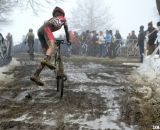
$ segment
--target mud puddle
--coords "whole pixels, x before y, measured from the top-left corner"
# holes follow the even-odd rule
[[[41,77],[45,82],[45,86],[41,87],[36,85],[29,80],[29,76],[33,73],[36,67],[37,62],[32,62],[28,63],[22,57],[19,59],[22,65],[15,68],[13,72],[15,78],[14,82],[9,83],[1,87],[0,92],[0,130],[135,130],[135,127],[127,125],[121,120],[121,107],[122,97],[126,94],[125,87],[125,76],[129,74],[132,68],[127,66],[111,64],[102,64],[94,62],[75,62],[74,60],[71,62],[65,62],[65,71],[68,76],[68,80],[65,84],[64,96],[63,99],[60,99],[56,91],[55,79],[52,71],[46,69],[42,72]]]

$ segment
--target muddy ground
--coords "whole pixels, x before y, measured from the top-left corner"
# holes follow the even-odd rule
[[[0,130],[140,130],[136,123],[131,122],[132,120],[126,117],[128,111],[125,109],[128,107],[125,102],[128,97],[129,90],[130,86],[134,86],[134,84],[129,84],[126,77],[131,74],[131,72],[134,66],[121,65],[122,61],[113,62],[113,60],[103,59],[98,59],[90,58],[92,59],[80,58],[65,58],[64,61],[65,71],[68,77],[68,81],[65,82],[64,96],[61,100],[59,97],[59,93],[56,92],[55,76],[53,72],[46,68],[41,75],[42,80],[45,82],[45,86],[38,86],[29,80],[29,78],[33,73],[40,58],[42,58],[41,56],[37,56],[35,61],[29,61],[26,54],[15,56],[21,65],[10,71],[5,73],[7,75],[14,74],[14,78],[12,82],[7,83],[0,86]],[[151,126],[149,125],[147,130],[151,130]],[[129,114],[135,114],[134,112]]]

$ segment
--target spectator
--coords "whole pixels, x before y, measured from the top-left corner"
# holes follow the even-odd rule
[[[69,31],[69,38],[72,44],[71,45],[71,54],[75,54],[74,50],[75,50],[74,35],[74,31]]]
[[[131,33],[128,33],[127,40],[129,40],[131,36]]]
[[[160,0],[156,0],[157,8],[160,16]]]
[[[86,40],[86,32],[82,32],[80,36],[80,54],[83,55],[87,55],[88,53],[88,46]]]
[[[119,30],[116,30],[115,36],[116,40],[121,40],[122,38],[120,32],[119,34]]]
[[[138,39],[136,35],[134,29],[131,33],[130,40],[130,42],[135,44],[136,42],[137,44],[137,39]]]
[[[93,42],[93,53],[94,51],[93,56],[97,56],[98,54],[98,46],[97,41],[98,43],[98,38],[95,30],[93,33],[92,44]]]
[[[160,22],[158,22],[157,25],[158,30],[157,37],[155,43],[159,48],[158,52],[159,54],[159,58],[160,56]]]
[[[9,32],[6,37],[6,40],[12,43],[13,41],[12,40],[12,36]]]
[[[108,30],[106,30],[105,41],[107,43],[111,43],[111,38],[112,40],[111,35]]]
[[[112,37],[108,30],[106,30],[105,41],[106,47],[106,51],[109,56],[110,45],[112,40]]]
[[[148,55],[151,55],[155,49],[155,44],[154,43],[157,37],[157,31],[155,27],[154,29],[152,22],[149,22],[148,25],[148,31],[147,29],[148,37],[148,41],[147,45]]]
[[[70,39],[72,43],[72,54],[76,55],[79,54],[79,49],[78,51],[79,42],[78,44],[79,41],[78,40],[79,36],[77,32],[70,32],[71,39]]]
[[[8,45],[8,58],[11,58],[12,53],[13,43],[13,41],[12,36],[9,32],[6,37],[6,38]]]
[[[160,22],[157,22],[157,26],[158,30],[157,37],[155,43],[156,44],[158,45],[156,46],[160,45]]]
[[[3,57],[4,58],[5,53],[6,55],[7,50],[6,43],[5,45],[5,40],[2,34],[0,32],[0,57]]]
[[[145,34],[144,30],[144,26],[142,26],[144,25],[140,26],[140,30],[138,36],[138,44],[140,52],[140,57],[141,55],[140,60],[142,63],[143,61],[144,47]]]
[[[2,34],[0,32],[0,43],[3,43],[4,42],[4,38]]]
[[[34,36],[33,29],[30,28],[29,31],[26,36],[25,41],[25,45],[27,42],[29,50],[28,49],[29,56],[30,54],[30,59],[33,60],[34,58]]]
[[[99,41],[99,56],[101,57],[105,56],[105,50],[106,52],[105,45],[105,41],[104,36],[102,31],[100,31],[98,39]]]
[[[113,35],[112,30],[109,30],[109,34],[111,35],[111,42],[108,49],[108,53],[110,57],[114,57],[115,55],[115,39]]]
[[[120,32],[119,34],[119,30],[116,30],[116,32],[114,36],[115,40],[115,51],[116,53],[118,49],[122,44],[122,38]]]
[[[89,37],[89,54],[90,56],[94,56],[94,50],[93,47],[94,49],[94,44],[93,39],[94,31],[91,31]]]
[[[88,47],[87,54],[87,55],[91,55],[91,35],[89,30],[87,30],[86,33],[85,41]]]

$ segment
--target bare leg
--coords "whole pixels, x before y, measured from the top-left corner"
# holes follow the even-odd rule
[[[33,76],[32,75],[30,79],[36,83],[36,84],[44,86],[43,85],[45,84],[40,80],[39,76],[41,72],[44,68],[46,65],[51,69],[55,69],[55,66],[51,64],[50,63],[51,56],[53,52],[54,48],[54,45],[53,40],[51,43],[53,44],[50,44],[49,48],[45,49],[46,48],[42,48],[44,52],[46,55],[46,56],[43,61],[39,64],[37,69]]]
[[[54,41],[50,41],[49,47],[46,52],[46,56],[42,62],[41,63],[41,64],[45,65],[51,69],[55,69],[56,67],[52,64],[50,63],[51,57],[52,53],[53,55],[54,45]]]
[[[49,47],[46,52],[47,57],[48,56],[51,56],[53,52],[54,48],[54,41],[52,41],[54,40],[50,41]]]

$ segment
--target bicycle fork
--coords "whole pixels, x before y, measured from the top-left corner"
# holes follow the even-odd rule
[[[56,67],[57,65],[56,72],[56,76],[59,77],[63,77],[64,73],[64,69],[61,57],[60,50],[60,44],[58,47],[58,52],[56,57],[57,59],[56,58],[57,63]]]

